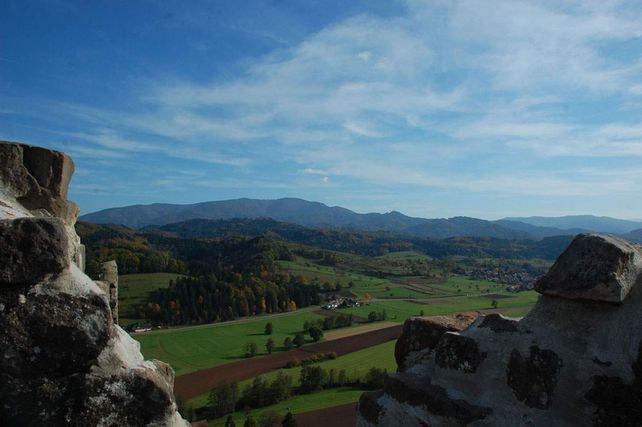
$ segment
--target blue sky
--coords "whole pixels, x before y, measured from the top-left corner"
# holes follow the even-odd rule
[[[186,203],[243,197],[258,198],[298,197],[346,207],[361,212],[395,210],[422,217],[471,216],[490,219],[519,215],[557,215],[585,213],[642,219],[642,3],[594,1],[302,1],[5,1],[0,4],[0,138],[54,148],[72,154],[77,166],[69,195],[85,213],[108,207],[153,202]]]

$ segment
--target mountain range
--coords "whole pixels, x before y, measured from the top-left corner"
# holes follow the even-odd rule
[[[153,226],[159,227],[174,223],[198,219],[271,218],[275,220],[313,228],[339,228],[364,231],[387,231],[425,238],[443,239],[457,236],[470,237],[488,237],[504,239],[540,239],[552,236],[576,234],[587,231],[619,234],[636,241],[642,241],[642,222],[595,216],[539,217],[507,218],[495,221],[464,217],[428,219],[407,216],[399,212],[361,214],[339,206],[328,206],[322,203],[293,198],[270,200],[246,199],[238,199],[188,204],[162,204],[136,205],[107,209],[81,216],[81,220],[99,224],[120,224],[134,228]]]

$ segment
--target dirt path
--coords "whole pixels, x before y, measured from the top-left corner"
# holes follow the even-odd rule
[[[400,336],[402,329],[402,324],[395,324],[394,326],[314,344],[298,349],[279,353],[259,358],[247,359],[183,375],[176,378],[174,388],[175,394],[184,399],[189,399],[211,390],[221,384],[232,382],[236,382],[254,377],[282,367],[290,360],[296,357],[301,360],[308,358],[313,354],[319,352],[334,352],[339,356],[343,355],[392,340],[396,339]]]
[[[313,427],[353,427],[356,425],[357,417],[356,406],[357,408],[357,402],[348,404],[297,414],[294,415],[298,426]]]

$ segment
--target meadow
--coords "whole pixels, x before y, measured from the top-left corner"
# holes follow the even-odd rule
[[[492,299],[487,296],[464,296],[456,297],[435,299],[425,303],[402,300],[373,301],[366,305],[339,310],[343,312],[351,313],[358,316],[367,317],[370,312],[374,311],[381,312],[385,309],[387,316],[387,320],[395,322],[402,322],[410,317],[422,315],[428,316],[449,314],[455,312],[471,311],[492,309]],[[498,300],[498,308],[507,315],[518,317],[522,316],[528,312],[539,296],[535,291],[528,291],[508,295]]]
[[[243,358],[242,349],[245,344],[252,341],[256,343],[258,348],[258,356],[266,354],[265,344],[269,338],[273,339],[276,345],[275,352],[284,350],[282,346],[284,339],[288,336],[292,338],[301,331],[305,321],[319,319],[323,317],[305,309],[299,311],[268,316],[263,316],[227,323],[220,323],[193,327],[175,328],[138,334],[133,337],[141,343],[141,350],[146,358],[155,358],[168,363],[176,370],[176,376],[199,370],[232,362]],[[269,320],[273,325],[273,332],[270,336],[264,333],[265,325]]]

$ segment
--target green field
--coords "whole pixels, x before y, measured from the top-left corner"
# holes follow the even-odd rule
[[[242,348],[245,343],[252,341],[257,343],[259,355],[266,354],[265,345],[268,338],[272,338],[277,346],[276,351],[282,350],[282,344],[287,335],[293,338],[296,333],[301,332],[305,320],[319,319],[323,317],[308,310],[303,311],[277,315],[246,319],[230,323],[221,323],[196,327],[180,328],[156,331],[136,335],[133,337],[141,343],[141,351],[146,358],[154,358],[169,363],[179,375],[231,362],[242,358]],[[274,329],[273,334],[269,336],[264,334],[264,326],[268,321],[272,322]]]
[[[425,316],[450,314],[456,312],[490,309],[492,299],[484,296],[472,296],[468,297],[462,297],[442,298],[430,304],[423,304],[402,300],[374,301],[367,305],[339,310],[343,312],[347,312],[358,316],[367,317],[369,312],[386,310],[388,320],[402,322],[411,316],[419,316],[422,311]],[[515,316],[521,316],[528,312],[539,296],[535,291],[515,293],[497,300],[499,309],[508,309],[508,314]]]
[[[119,324],[122,326],[137,322],[147,322],[147,320],[138,318],[136,311],[136,306],[147,302],[150,293],[155,290],[168,287],[170,280],[174,280],[181,275],[170,273],[148,273],[146,274],[138,274],[120,275],[118,288],[119,298]]]
[[[390,372],[394,372],[397,367],[394,355],[394,349],[396,342],[395,340],[363,349],[337,358],[333,360],[329,360],[315,364],[315,366],[322,366],[325,370],[335,369],[337,372],[343,368],[346,372],[349,379],[362,378],[370,368],[375,367],[388,370]],[[275,370],[265,374],[264,377],[271,382],[277,375],[280,370],[286,373],[293,378],[293,384],[298,384],[300,375],[301,367],[287,369]],[[207,404],[208,393],[189,399],[187,403],[195,408],[199,408]],[[252,382],[253,378],[238,383],[241,390]]]
[[[272,410],[283,416],[287,413],[288,409],[294,414],[300,413],[357,402],[364,390],[347,387],[341,387],[293,397],[293,398],[268,407],[252,410],[249,412],[257,421],[261,413]],[[238,411],[232,414],[236,426],[242,426],[247,416],[245,412]],[[224,427],[226,416],[219,419],[211,421],[208,425],[212,427]]]
[[[294,275],[301,275],[311,282],[337,284],[361,298],[390,299],[425,299],[442,297],[479,295],[485,293],[505,293],[506,285],[482,280],[473,280],[458,276],[416,274],[425,270],[430,258],[419,253],[407,251],[391,253],[383,256],[369,258],[352,254],[339,253],[340,262],[334,267],[319,264],[299,256],[293,261],[279,261],[280,268]],[[437,274],[436,270],[430,270]]]

